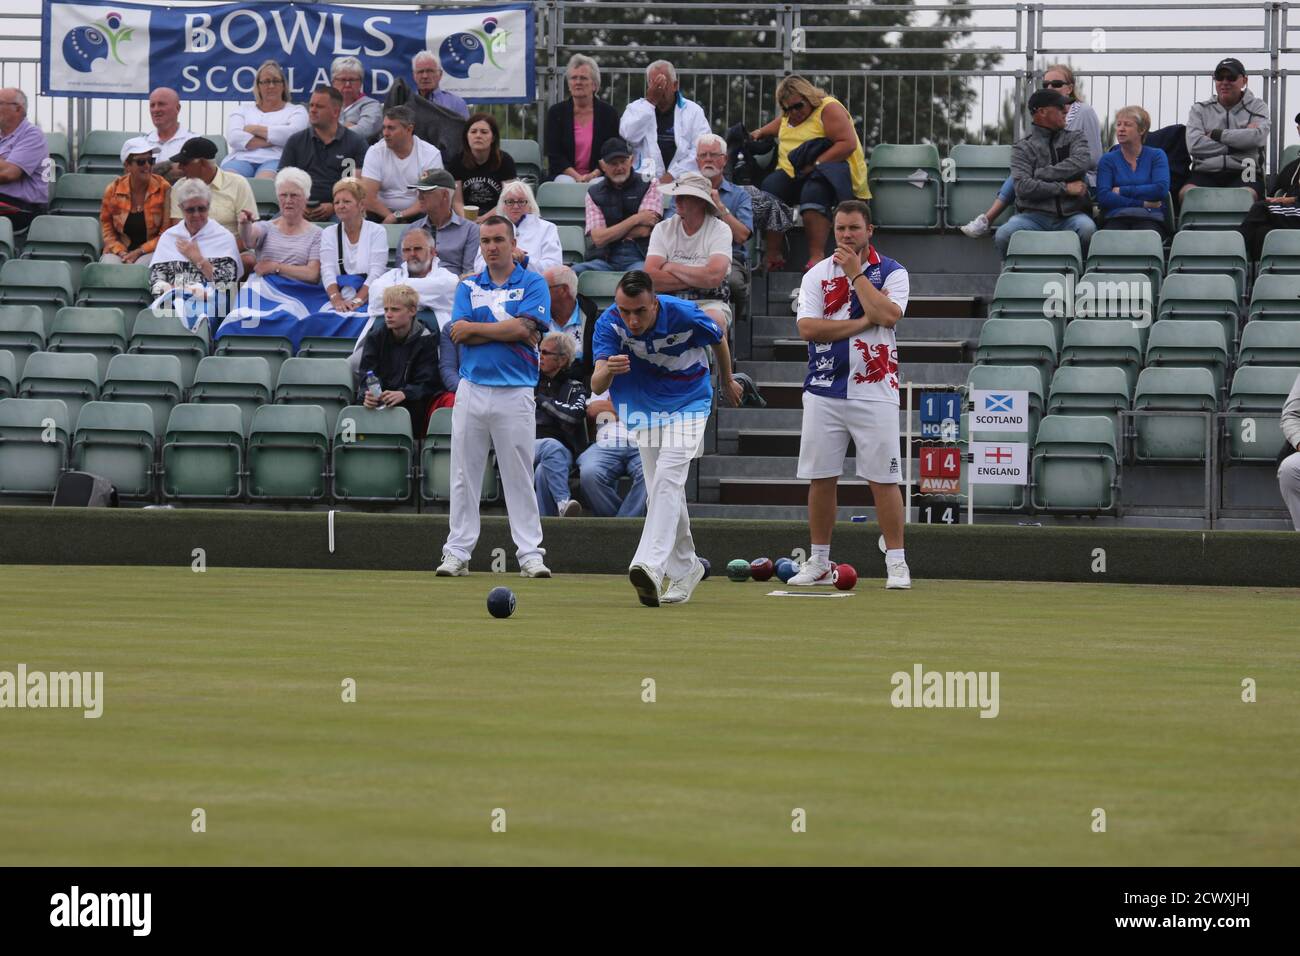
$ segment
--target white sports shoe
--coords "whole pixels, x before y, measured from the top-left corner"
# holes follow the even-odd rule
[[[567,499],[556,503],[559,517],[580,517],[582,514],[582,506],[577,500],[571,499]]]
[[[981,214],[959,229],[966,236],[972,238],[977,238],[982,237],[988,234],[990,230],[990,224],[985,214]]]
[[[829,561],[810,558],[801,565],[799,572],[786,583],[795,586],[810,586],[833,585],[833,566]]]
[[[527,578],[551,578],[551,572],[543,562],[541,558],[535,557],[521,565],[520,576]]]
[[[704,564],[696,557],[694,566],[684,577],[673,582],[660,598],[660,603],[667,604],[686,603],[690,598],[694,590],[704,576]]]
[[[662,586],[662,578],[645,565],[637,563],[629,567],[629,579],[633,586],[641,603],[648,607],[658,607],[660,603],[660,590]]]
[[[468,566],[468,562],[449,554],[444,554],[442,562],[437,568],[435,572],[436,576],[468,576],[470,573]]]
[[[911,585],[910,571],[904,559],[893,562],[886,562],[888,575],[885,589],[910,589]]]

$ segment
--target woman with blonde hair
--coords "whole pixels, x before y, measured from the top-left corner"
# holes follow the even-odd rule
[[[365,188],[358,178],[345,178],[334,184],[332,198],[338,223],[324,226],[321,231],[320,262],[321,283],[329,296],[331,306],[340,314],[367,309],[371,285],[388,269],[388,243],[386,230],[382,225],[367,220],[365,213]],[[362,283],[358,288],[354,281],[362,277]],[[346,277],[352,277],[352,282],[347,282]]]
[[[539,208],[531,188],[522,180],[515,180],[503,185],[499,205],[490,213],[508,218],[514,226],[516,247],[514,255],[515,261],[529,271],[542,274],[548,269],[562,264],[562,248],[555,225],[541,218]],[[476,257],[474,271],[481,272],[486,264],[480,250]],[[481,213],[480,220],[487,217]]]
[[[1145,146],[1143,141],[1150,128],[1150,116],[1142,106],[1125,106],[1116,111],[1115,124],[1116,145],[1102,157],[1097,173],[1097,199],[1102,211],[1102,228],[1151,229],[1166,235],[1166,202],[1170,187],[1170,174],[1167,158],[1163,150]]]
[[[250,178],[275,178],[283,148],[289,137],[308,127],[308,116],[303,106],[290,103],[285,74],[277,61],[267,59],[257,70],[252,103],[243,103],[232,112],[225,132],[231,151],[221,165],[221,169]]]
[[[776,87],[776,102],[781,115],[751,134],[753,139],[778,138],[777,168],[764,179],[761,188],[786,204],[801,209],[809,246],[808,268],[825,257],[830,228],[830,213],[839,202],[852,198],[869,199],[866,158],[849,112],[839,101],[798,75],[785,77]],[[767,233],[768,244],[784,242],[779,233]]]
[[[1073,70],[1068,64],[1051,64],[1045,68],[1041,88],[1054,90],[1069,100],[1065,129],[1084,134],[1094,166],[1085,178],[1091,191],[1097,186],[1096,170],[1103,153],[1100,135],[1100,124],[1095,110],[1083,101],[1082,94],[1078,91]],[[988,234],[992,226],[1005,209],[1014,205],[1015,195],[1011,177],[1008,175],[989,209],[961,228],[962,234],[976,239]]]

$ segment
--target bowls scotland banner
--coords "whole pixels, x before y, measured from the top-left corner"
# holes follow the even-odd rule
[[[426,48],[438,57],[444,72],[440,86],[476,104],[532,102],[535,98],[534,17],[531,4],[414,11],[322,4],[231,4],[172,7],[100,2],[47,0],[42,11],[42,93],[76,97],[145,98],[154,87],[174,87],[183,99],[251,100],[257,66],[271,58],[286,69],[292,97],[301,102],[317,83],[328,83],[330,63],[339,56],[356,56],[364,66],[364,91],[381,99],[397,77],[412,85],[411,57]]]

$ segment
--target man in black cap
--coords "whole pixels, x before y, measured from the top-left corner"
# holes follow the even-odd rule
[[[585,230],[594,249],[593,258],[573,266],[575,273],[592,270],[622,272],[644,269],[650,233],[662,218],[663,210],[662,198],[655,182],[633,174],[631,149],[625,138],[613,137],[603,145],[599,162],[604,178],[596,180],[589,189],[585,200],[586,218]]]
[[[183,178],[196,178],[207,184],[211,191],[209,219],[228,229],[239,243],[238,221],[239,213],[247,208],[256,219],[261,217],[250,185],[244,176],[218,168],[214,161],[218,152],[215,143],[205,137],[195,137],[186,141],[173,158],[173,164]],[[170,225],[175,225],[181,218],[180,209],[173,189],[169,209]],[[244,265],[247,270],[253,267],[255,256],[250,252],[244,252]]]
[[[1094,164],[1087,142],[1082,132],[1065,130],[1069,101],[1053,89],[1039,89],[1029,97],[1028,108],[1033,124],[1027,134],[1013,146],[1011,170],[1016,200],[1016,213],[995,231],[994,241],[1000,255],[1005,258],[1012,234],[1020,230],[1050,231],[1069,230],[1076,232],[1085,252],[1096,227],[1091,217],[1091,203],[1085,177]]]
[[[454,212],[452,200],[456,187],[456,180],[446,168],[435,168],[425,172],[412,187],[417,191],[419,204],[425,215],[412,224],[411,229],[421,228],[433,238],[438,257],[438,266],[460,277],[472,272],[479,247],[479,231],[477,225]]]
[[[1223,187],[1244,187],[1252,190],[1257,200],[1264,197],[1264,155],[1269,138],[1270,120],[1268,105],[1247,89],[1247,79],[1244,65],[1237,58],[1226,58],[1218,63],[1213,74],[1216,97],[1193,105],[1186,125],[1187,146],[1191,161],[1191,171],[1187,182],[1180,192],[1180,200],[1191,189],[1200,186]]]

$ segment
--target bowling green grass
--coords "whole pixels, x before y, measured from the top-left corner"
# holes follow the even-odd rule
[[[1300,864],[1300,651],[1297,644],[1297,590],[917,581],[912,592],[883,592],[880,578],[865,577],[851,598],[822,600],[765,597],[778,583],[705,581],[687,606],[642,609],[624,578],[565,575],[538,581],[488,574],[441,580],[431,574],[213,569],[1,567],[0,669],[104,671],[104,715],[96,721],[69,710],[0,710],[0,856],[5,864],[888,864]],[[894,709],[891,674],[925,670],[999,671],[1000,716],[982,720],[975,709]],[[515,589],[519,609],[509,621],[488,617],[484,597],[498,583]],[[1257,703],[1241,701],[1243,678],[1257,681]],[[206,811],[206,833],[190,832],[193,809]],[[1106,811],[1106,833],[1092,833],[1094,807]],[[794,808],[806,811],[806,833],[791,832]],[[356,703],[341,701],[344,679],[356,680]],[[495,809],[505,810],[506,833],[491,831]],[[642,702],[644,679],[655,680],[655,703]]]

